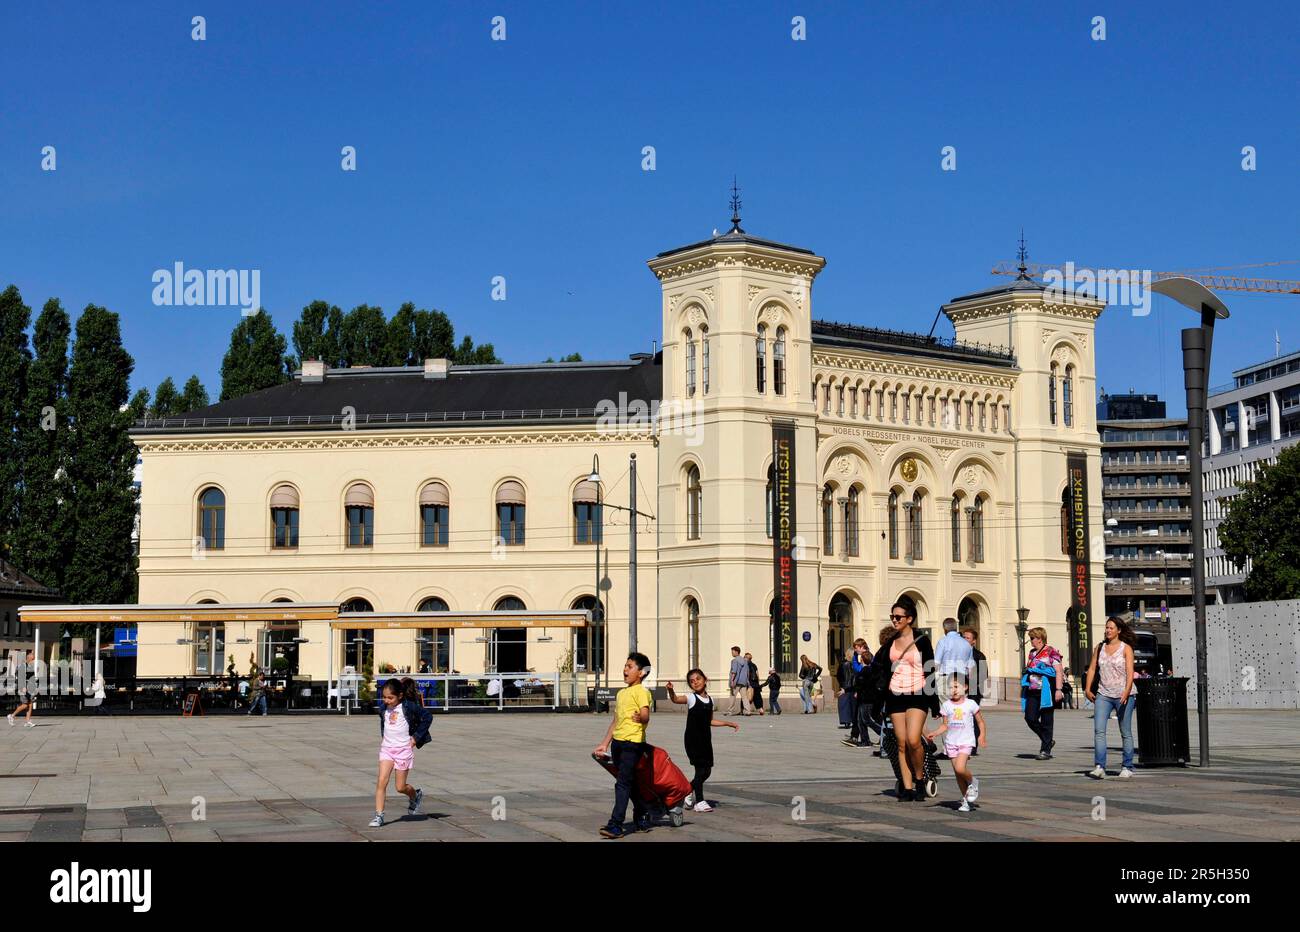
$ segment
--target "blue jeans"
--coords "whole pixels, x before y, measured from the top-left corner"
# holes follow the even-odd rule
[[[810,687],[805,684],[801,684],[799,692],[804,708],[804,712],[812,712],[814,708],[812,700],[812,691]]]
[[[609,823],[622,827],[626,818],[627,806],[630,798],[632,804],[634,822],[639,822],[646,816],[646,806],[636,791],[635,782],[635,774],[636,768],[646,748],[646,743],[612,740],[610,749],[612,762],[617,769],[615,802]]]
[[[1107,725],[1113,711],[1118,717],[1123,746],[1123,767],[1133,769],[1134,743],[1131,724],[1137,696],[1132,694],[1123,705],[1118,698],[1112,698],[1098,694],[1095,701],[1094,714],[1094,762],[1104,769],[1107,761]]]
[[[778,698],[776,693],[769,693],[769,713],[778,715],[781,714],[781,709],[778,702]]]
[[[262,714],[266,715],[268,709],[266,695],[263,693],[253,700],[249,707],[248,714],[254,714],[260,705]]]

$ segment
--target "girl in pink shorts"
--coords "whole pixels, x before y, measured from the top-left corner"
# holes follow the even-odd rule
[[[977,800],[979,791],[978,781],[969,770],[969,757],[976,744],[981,748],[986,747],[987,726],[980,712],[979,705],[966,696],[966,686],[962,677],[954,676],[951,680],[949,698],[941,704],[940,713],[945,724],[925,736],[931,740],[941,734],[945,734],[945,751],[952,764],[961,795],[958,811],[971,812],[971,804]],[[980,727],[978,742],[975,736],[975,725],[977,721]]]
[[[425,708],[413,681],[392,678],[384,682],[380,707],[381,742],[375,800],[375,814],[369,825],[372,829],[384,825],[385,798],[390,780],[395,770],[397,790],[408,797],[408,814],[417,814],[422,801],[423,791],[408,784],[408,778],[414,763],[414,750],[430,741],[429,728],[432,721],[432,714]]]

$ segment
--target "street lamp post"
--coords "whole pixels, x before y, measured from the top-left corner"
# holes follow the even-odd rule
[[[598,454],[593,454],[593,468],[587,480],[596,486],[597,494],[597,504],[596,521],[592,525],[600,529],[594,538],[595,560],[595,575],[593,620],[595,624],[587,639],[587,656],[588,666],[596,676],[595,682],[600,682],[601,676],[607,676],[603,648],[605,643],[604,616],[601,598],[600,575],[600,547],[603,536],[603,513],[601,479],[599,472]],[[600,654],[601,660],[599,669],[595,669],[596,646],[595,642],[598,635],[601,648]],[[593,712],[597,703],[592,702]]]
[[[1030,609],[1023,607],[1017,608],[1017,613],[1019,620],[1015,628],[1017,632],[1019,640],[1019,649],[1020,665],[1022,672],[1026,667],[1025,645],[1025,638],[1028,630],[1027,619],[1030,613]]]
[[[1207,397],[1207,381],[1210,364],[1214,324],[1216,320],[1229,318],[1228,309],[1215,293],[1189,278],[1177,277],[1158,281],[1150,286],[1152,291],[1172,298],[1200,315],[1200,326],[1181,330],[1189,441],[1190,476],[1192,511],[1193,582],[1195,619],[1199,758],[1201,767],[1209,765],[1209,734],[1207,637],[1205,578],[1202,449]]]

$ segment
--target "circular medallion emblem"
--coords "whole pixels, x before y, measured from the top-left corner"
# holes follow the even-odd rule
[[[914,458],[909,457],[903,461],[900,468],[900,472],[904,480],[908,482],[913,482],[917,478],[918,472],[918,468]]]

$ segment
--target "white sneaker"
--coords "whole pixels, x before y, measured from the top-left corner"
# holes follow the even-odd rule
[[[1123,767],[1119,773],[1119,777],[1126,779],[1133,777],[1135,775],[1133,771],[1126,767]]]
[[[706,800],[701,800],[693,806],[693,811],[698,812],[710,812],[714,811],[712,806]]]
[[[36,727],[36,723],[30,721],[26,721],[24,727],[28,728],[32,728]]]
[[[965,795],[965,799],[970,802],[974,802],[978,800],[979,794],[979,786],[977,778],[973,777]]]
[[[375,828],[384,826],[384,817],[382,813],[377,813],[371,820],[369,823],[369,827]]]
[[[16,724],[12,713],[6,715],[6,719],[9,726],[12,727]]]
[[[693,792],[688,794],[683,803],[684,809],[693,809],[695,802],[695,797]]]
[[[1093,769],[1086,774],[1092,778],[1100,780],[1105,779],[1106,775],[1104,768],[1100,765],[1095,765]]]
[[[958,809],[958,811],[963,812],[968,812],[972,811],[969,800],[967,798],[963,798],[960,802]]]

